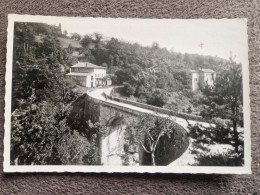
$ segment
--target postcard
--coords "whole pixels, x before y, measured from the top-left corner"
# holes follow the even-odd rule
[[[4,166],[4,172],[110,172],[163,173],[251,174],[251,163],[249,76],[247,19],[157,19],[66,17],[20,15],[9,14],[8,21],[5,109]]]

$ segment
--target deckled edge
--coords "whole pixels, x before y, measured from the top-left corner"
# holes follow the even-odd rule
[[[7,42],[6,46],[7,48],[6,73],[5,78],[6,83],[5,88],[5,111],[4,116],[5,120],[4,127],[4,150],[3,155],[4,159],[3,162],[4,172],[9,173],[18,172],[22,173],[29,172],[54,172],[58,173],[69,172],[75,173],[79,172],[90,173],[173,173],[196,174],[251,174],[251,147],[250,126],[251,122],[250,117],[249,71],[249,63],[248,63],[242,66],[243,86],[243,92],[244,120],[245,124],[244,129],[249,128],[244,134],[245,160],[245,165],[242,167],[223,167],[209,166],[211,167],[203,166],[178,166],[174,167],[160,166],[153,167],[149,166],[138,166],[134,167],[118,166],[75,166],[53,165],[43,166],[45,165],[31,166],[33,165],[28,166],[22,165],[18,166],[10,165],[10,159],[11,117],[11,100],[12,78],[13,44],[14,22],[46,22],[44,20],[56,18],[60,20],[78,18],[86,19],[95,18],[104,19],[101,17],[78,17],[56,16],[25,15],[14,14],[8,14]],[[157,18],[160,20],[207,20],[213,20],[218,21],[227,19],[228,18],[216,19],[181,19],[161,18]],[[153,20],[152,18],[117,18],[118,19],[130,19]],[[247,39],[247,61],[249,62],[248,55],[248,39],[247,28],[246,26],[245,31]],[[233,20],[242,19],[247,26],[247,18],[236,18],[227,20]],[[117,19],[115,18],[109,18],[112,19]]]
[[[242,65],[242,69],[243,87],[243,104],[244,124],[244,154],[245,165],[243,166],[247,167],[249,174],[252,174],[251,165],[252,161],[251,150],[251,116],[250,97],[250,90],[249,71],[249,60],[248,51],[249,53],[248,37],[247,20],[246,18],[242,20],[246,23],[243,25],[247,26],[244,28],[245,31],[247,52],[246,55],[247,63],[246,65]]]
[[[11,130],[11,99],[12,79],[12,65],[13,57],[12,58],[13,50],[13,42],[14,18],[12,15],[8,15],[7,39],[6,49],[7,48],[6,60],[5,85],[5,102],[4,121],[5,119],[4,126],[4,143],[3,162],[3,166],[4,172],[8,172],[9,171],[10,161],[10,150],[11,144],[10,146]]]

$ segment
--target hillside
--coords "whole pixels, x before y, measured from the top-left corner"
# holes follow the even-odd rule
[[[61,48],[64,49],[69,47],[70,46],[74,48],[80,48],[82,47],[80,43],[78,42],[80,41],[76,41],[76,40],[64,37],[58,37],[58,39],[60,43]]]
[[[192,69],[205,68],[214,70],[219,74],[230,66],[229,61],[217,57],[207,56],[203,56],[195,54],[183,54],[169,51],[165,48],[161,48],[157,43],[153,43],[151,47],[145,47],[135,43],[128,43],[114,38],[106,39],[100,34],[96,33],[82,37],[79,35],[75,38],[69,37],[61,33],[60,28],[51,25],[43,24],[31,24],[30,27],[33,35],[29,34],[28,36],[34,36],[35,43],[31,43],[32,47],[38,45],[35,52],[37,59],[49,56],[54,56],[65,69],[68,68],[78,60],[91,62],[98,65],[107,67],[107,73],[111,74],[114,85],[124,85],[121,95],[140,102],[184,112],[200,112],[198,100],[201,94],[191,91],[191,76],[188,71]],[[75,51],[81,52],[78,58],[72,55]],[[47,49],[53,47],[54,52]]]
[[[145,103],[161,107],[165,107],[176,111],[189,112],[199,112],[198,98],[200,94],[191,91],[191,76],[189,72],[191,69],[206,68],[214,70],[219,74],[224,70],[230,66],[228,61],[217,57],[196,55],[197,54],[183,54],[169,51],[164,48],[160,48],[158,44],[154,42],[151,47],[145,47],[135,43],[129,43],[121,41],[115,38],[107,39],[103,39],[102,35],[96,33],[92,35],[86,35],[81,39],[80,44],[82,45],[81,52],[84,55],[77,59],[79,60],[86,61],[99,65],[108,67],[107,72],[112,75],[112,80],[114,85],[124,85],[124,89],[122,90],[120,95],[135,100]],[[69,52],[72,54],[73,50]]]

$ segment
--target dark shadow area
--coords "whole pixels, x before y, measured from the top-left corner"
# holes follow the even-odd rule
[[[178,158],[188,149],[189,143],[189,139],[186,130],[181,126],[175,123],[176,127],[175,131],[171,133],[171,137],[170,138],[166,135],[160,138],[160,142],[158,142],[158,145],[155,151],[155,159],[156,165],[160,166],[164,166],[168,165]],[[145,152],[144,151],[143,158],[143,165],[152,165],[151,155]]]

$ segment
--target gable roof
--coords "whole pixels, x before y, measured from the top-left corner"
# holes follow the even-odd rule
[[[198,73],[200,71],[196,70],[188,70],[192,73]]]
[[[208,73],[214,73],[216,72],[211,69],[200,69],[198,70],[190,70],[191,73],[197,73],[201,72]]]
[[[106,69],[106,67],[104,67],[92,64],[93,63],[85,62],[79,62],[78,60],[78,63],[70,67],[85,67],[93,69]]]
[[[211,69],[199,69],[203,72],[211,73],[215,73],[216,72]]]
[[[70,76],[85,76],[83,77],[91,75],[91,73],[79,73],[75,72],[71,72],[65,75]]]

